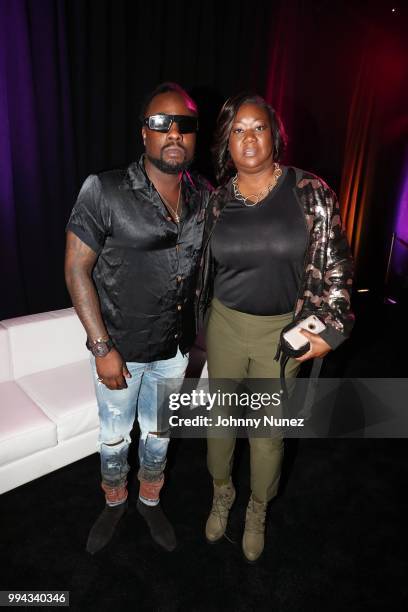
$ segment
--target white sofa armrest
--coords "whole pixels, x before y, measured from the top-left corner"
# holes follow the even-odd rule
[[[85,346],[86,335],[81,323],[73,308],[20,317],[2,321],[2,326],[7,330],[10,347],[12,378],[16,379],[35,373],[82,360],[87,358],[89,354]]]

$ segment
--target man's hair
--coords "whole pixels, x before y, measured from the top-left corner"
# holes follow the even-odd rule
[[[181,86],[176,83],[172,82],[165,82],[160,84],[152,91],[147,95],[143,101],[139,117],[142,122],[146,116],[147,110],[152,100],[158,95],[169,92],[175,92],[181,95],[185,99],[187,107],[193,112],[197,115],[198,111],[197,104]]]
[[[229,98],[224,104],[218,116],[214,140],[214,145],[212,151],[216,177],[219,183],[225,182],[235,171],[234,165],[228,149],[228,144],[232,126],[236,115],[240,107],[244,104],[254,104],[266,110],[270,120],[273,143],[273,157],[274,161],[280,161],[286,148],[287,138],[283,124],[277,112],[260,96],[252,92],[243,92],[235,96]]]

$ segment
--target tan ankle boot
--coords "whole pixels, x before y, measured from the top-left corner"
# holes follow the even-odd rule
[[[212,508],[206,524],[205,533],[207,540],[212,543],[220,539],[224,535],[227,524],[229,512],[234,502],[236,494],[232,480],[229,484],[221,486],[214,485],[214,492]]]
[[[242,543],[243,552],[247,560],[253,562],[257,560],[263,552],[264,546],[265,518],[267,506],[266,502],[256,502],[251,495],[247,508],[245,526]]]

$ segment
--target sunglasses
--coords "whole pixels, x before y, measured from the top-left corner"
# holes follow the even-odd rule
[[[198,120],[196,117],[184,115],[156,114],[145,118],[143,122],[149,129],[164,133],[168,133],[175,121],[177,123],[179,132],[183,134],[193,133],[198,131]]]

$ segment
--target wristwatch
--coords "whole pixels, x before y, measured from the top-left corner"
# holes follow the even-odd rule
[[[88,338],[85,345],[95,357],[105,357],[110,351],[114,346],[111,338],[105,339],[100,338],[91,342]]]

